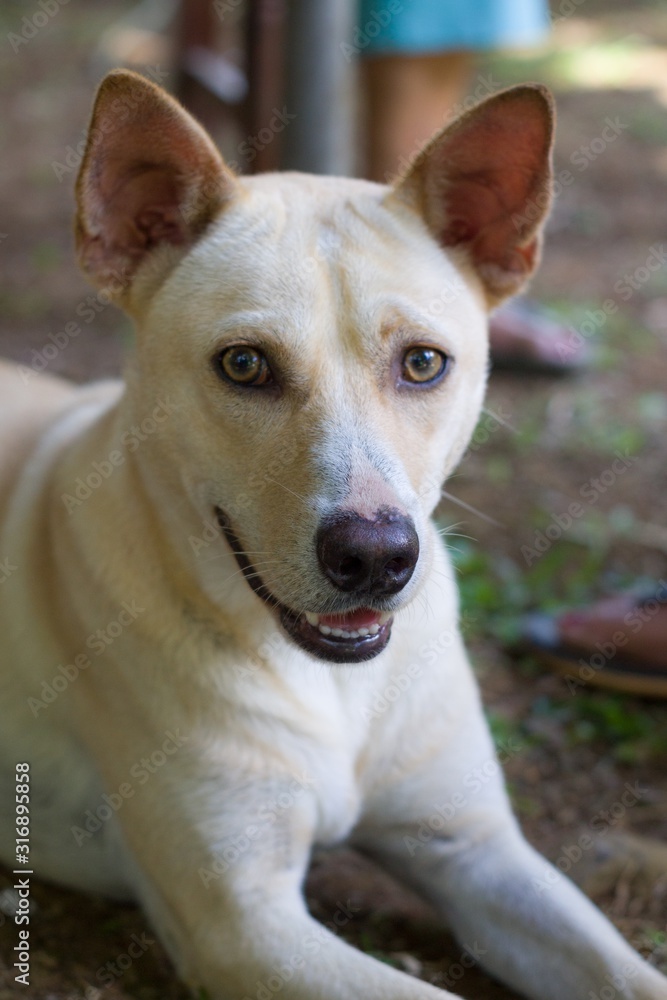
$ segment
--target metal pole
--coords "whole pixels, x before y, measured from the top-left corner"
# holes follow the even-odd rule
[[[286,106],[289,113],[296,116],[285,130],[283,152],[283,168],[323,174],[346,175],[353,171],[353,125],[354,65],[345,57],[342,47],[352,36],[356,5],[354,0],[289,0],[287,42],[286,87]]]

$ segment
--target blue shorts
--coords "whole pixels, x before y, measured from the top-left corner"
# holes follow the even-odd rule
[[[500,48],[529,46],[543,41],[547,36],[550,23],[547,0],[359,0],[359,19],[354,43],[364,42],[359,47],[362,55],[385,54],[434,54],[440,52],[463,50],[484,50]]]

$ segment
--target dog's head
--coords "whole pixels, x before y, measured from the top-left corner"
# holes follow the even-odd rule
[[[176,509],[187,509],[183,525],[215,518],[222,532],[216,544],[231,547],[251,589],[270,604],[293,640],[319,658],[345,663],[369,659],[387,646],[393,614],[413,599],[428,572],[436,536],[430,520],[443,484],[468,444],[481,407],[487,366],[487,312],[523,285],[539,257],[540,229],[548,205],[553,117],[550,100],[541,86],[516,87],[492,97],[439,132],[392,188],[364,181],[291,174],[237,178],[227,168],[204,131],[165,93],[134,73],[114,72],[100,87],[78,184],[77,239],[82,266],[138,321],[138,351],[129,371],[128,397],[137,416],[149,414],[157,399],[169,398],[171,415],[150,455]]]

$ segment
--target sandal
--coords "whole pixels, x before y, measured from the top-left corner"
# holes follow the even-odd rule
[[[556,616],[540,613],[529,615],[523,621],[521,649],[533,653],[546,665],[566,679],[571,692],[590,686],[653,698],[667,698],[667,627],[658,626],[655,619],[658,614],[667,621],[667,586],[661,582],[661,589],[657,591],[625,594],[594,605],[592,609]],[[651,621],[653,638],[645,633],[638,645],[642,647],[641,655],[626,654],[623,649]],[[563,629],[578,633],[578,640],[564,638]]]
[[[514,302],[502,308],[490,318],[491,359],[493,368],[511,371],[554,376],[565,376],[580,370],[590,363],[590,351],[577,332],[556,319],[546,310],[524,300]]]

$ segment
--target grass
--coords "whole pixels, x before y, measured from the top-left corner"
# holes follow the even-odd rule
[[[556,545],[530,568],[525,570],[509,557],[483,551],[465,540],[459,540],[454,560],[458,573],[463,613],[473,620],[472,637],[491,639],[501,645],[512,644],[519,636],[522,615],[533,608],[556,612],[561,608],[585,603],[597,590],[605,568],[605,552],[564,542]],[[667,707],[594,690],[583,684],[570,692],[564,689],[562,698],[536,698],[531,707],[531,717],[535,720],[546,716],[558,725],[561,740],[571,747],[588,743],[600,743],[619,764],[635,764],[664,760],[667,756]],[[490,711],[489,720],[496,743],[501,745],[512,738],[527,745],[544,739],[539,726],[531,726],[531,718],[515,721]],[[540,670],[528,656],[519,659],[519,668],[525,674],[534,676]]]
[[[605,589],[618,589],[637,584],[639,576],[625,560],[612,558],[618,540],[633,542],[640,520],[631,505],[613,500],[613,492],[589,508],[579,520],[529,566],[516,543],[509,554],[500,546],[482,546],[465,536],[454,539],[452,555],[458,578],[464,619],[469,623],[467,639],[511,647],[520,636],[523,615],[535,609],[551,613],[590,602]],[[662,392],[647,390],[618,398],[608,380],[571,381],[557,387],[559,420],[551,427],[546,410],[555,400],[533,395],[521,401],[519,413],[512,417],[519,433],[501,432],[472,457],[474,475],[479,474],[480,462],[490,490],[511,486],[530,465],[538,448],[561,461],[563,456],[599,476],[619,452],[640,461],[648,446],[661,444],[667,422],[667,400]],[[512,736],[527,743],[548,739],[536,721],[547,716],[565,746],[600,743],[617,763],[629,765],[664,759],[667,754],[667,707],[604,693],[583,685],[559,698],[536,698],[528,718],[516,721],[490,713],[489,722],[498,745]],[[508,530],[528,540],[550,522],[551,512],[567,508],[568,481],[561,492],[535,481],[528,506],[522,497],[523,521]],[[611,315],[605,334],[612,352],[618,343],[633,349],[649,338],[628,317]],[[521,656],[515,666],[526,678],[534,678],[543,670],[529,656]],[[582,302],[561,311],[574,326],[594,305]]]

